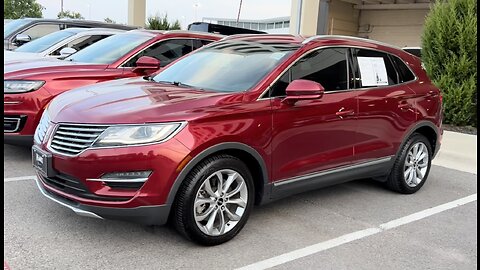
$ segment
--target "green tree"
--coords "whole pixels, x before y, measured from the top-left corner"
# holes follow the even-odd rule
[[[161,18],[158,14],[154,16],[150,16],[147,20],[147,24],[146,27],[147,29],[156,30],[177,30],[181,29],[181,27],[179,21],[177,20],[171,24],[168,20],[168,15],[166,14],[162,17]]]
[[[439,0],[433,6],[426,19],[422,40],[422,60],[429,77],[443,93],[444,122],[456,125],[469,125],[476,126],[477,116],[476,108],[477,104],[477,6],[476,0]]]
[[[80,13],[66,10],[66,11],[59,12],[57,16],[59,20],[60,19],[63,18],[80,19],[84,19],[84,18]]]
[[[103,20],[107,23],[115,23],[113,24],[117,23],[112,19],[111,19],[108,17]]]
[[[4,19],[17,19],[26,17],[31,18],[42,18],[42,10],[45,8],[39,4],[36,0],[4,0]]]

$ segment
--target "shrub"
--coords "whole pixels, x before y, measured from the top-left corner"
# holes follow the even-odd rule
[[[477,5],[476,0],[439,0],[433,6],[426,19],[422,40],[422,59],[429,77],[442,92],[443,96],[444,116],[444,122],[456,125],[471,125],[476,126],[477,114],[476,110],[477,72]]]
[[[151,16],[147,19],[147,23],[146,27],[147,29],[156,30],[177,30],[181,29],[179,21],[177,20],[173,23],[168,22],[168,17],[166,13],[163,17],[158,16],[160,15]]]

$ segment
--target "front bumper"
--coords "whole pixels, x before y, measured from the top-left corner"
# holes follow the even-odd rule
[[[79,203],[56,194],[46,189],[43,182],[37,176],[36,183],[41,193],[46,197],[53,201],[70,209],[80,216],[85,216],[87,217],[123,220],[148,225],[163,225],[168,221],[171,205],[142,206],[133,208],[124,208],[102,207],[83,204]]]

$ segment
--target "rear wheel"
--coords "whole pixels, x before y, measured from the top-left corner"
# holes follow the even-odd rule
[[[233,238],[242,229],[246,222],[253,206],[254,197],[253,180],[247,166],[237,158],[229,155],[220,155],[208,159],[200,163],[189,175],[180,188],[175,204],[175,226],[179,232],[191,240],[204,245],[215,245],[223,243]]]
[[[409,139],[402,148],[400,154],[395,162],[391,172],[386,183],[389,188],[395,191],[406,194],[416,193],[424,184],[428,176],[430,170],[431,164],[432,149],[430,143],[425,136],[415,133]]]

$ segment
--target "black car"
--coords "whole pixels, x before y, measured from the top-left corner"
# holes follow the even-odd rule
[[[71,27],[84,28],[109,28],[125,30],[132,30],[139,27],[116,24],[94,21],[66,19],[53,19],[31,18],[24,18],[11,21],[4,25],[4,50],[12,50],[25,43],[48,34]]]

